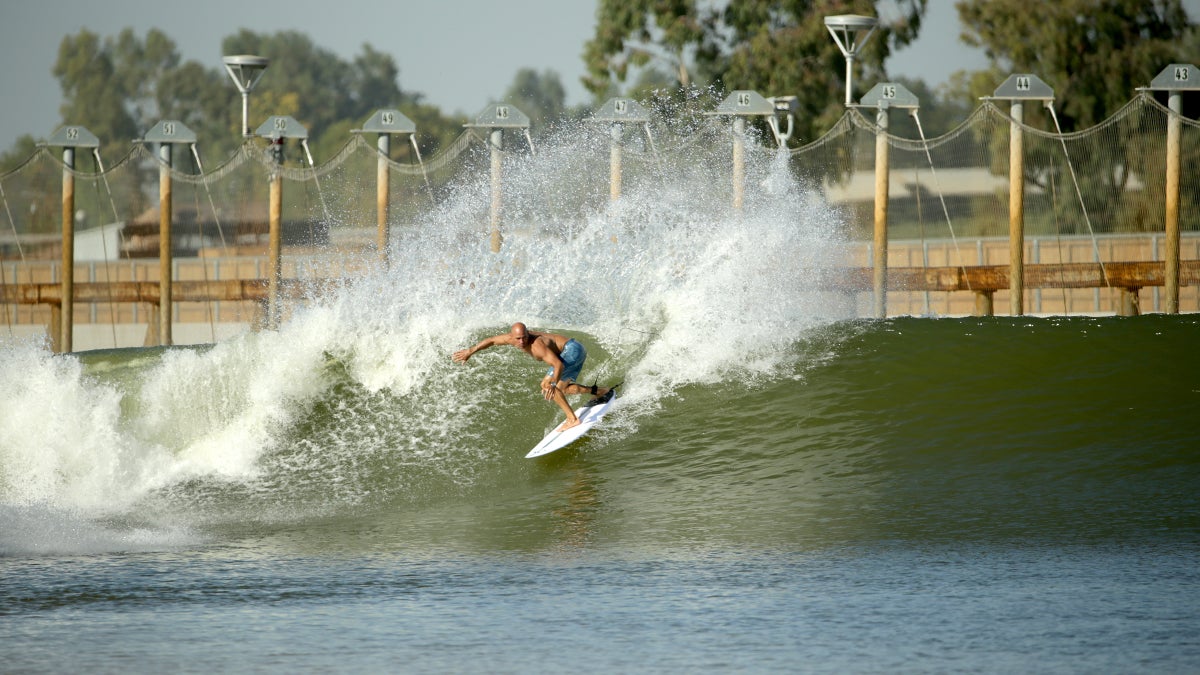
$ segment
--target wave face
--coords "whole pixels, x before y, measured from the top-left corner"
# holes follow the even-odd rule
[[[568,197],[558,192],[578,150],[563,145],[506,166],[508,230],[502,252],[491,253],[478,211],[488,200],[486,179],[464,187],[417,226],[394,232],[393,262],[297,310],[281,328],[202,347],[118,350],[55,357],[36,344],[0,343],[0,518],[0,554],[124,550],[220,541],[247,531],[303,529],[309,545],[538,549],[561,546],[653,547],[716,541],[757,546],[825,546],[880,539],[1193,537],[1200,529],[1199,322],[1196,317],[854,320],[848,295],[809,290],[814,274],[846,262],[845,219],[791,177],[783,160],[760,156],[747,170],[756,193],[739,215],[729,215],[725,149],[699,153],[687,166],[576,219],[539,218]],[[522,457],[557,420],[536,389],[543,369],[513,349],[484,351],[466,365],[452,364],[449,353],[517,322],[578,337],[590,350],[583,380],[625,384],[606,425],[571,449],[534,463]]]

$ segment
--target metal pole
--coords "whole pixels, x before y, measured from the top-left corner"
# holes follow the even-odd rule
[[[852,71],[854,58],[854,54],[845,54],[846,66],[846,75],[845,80],[846,84],[845,93],[845,105],[848,109],[853,105],[852,94]]]
[[[620,198],[622,187],[622,151],[621,146],[622,124],[615,123],[611,126],[610,135],[610,200],[615,201]]]
[[[733,124],[733,205],[734,209],[739,212],[743,209],[745,186],[745,149],[744,145],[745,127],[745,117],[735,117]]]
[[[171,244],[173,199],[170,169],[172,165],[172,146],[168,143],[162,143],[158,149],[162,163],[160,167],[160,271],[159,329],[159,345],[172,345],[172,248]]]
[[[1165,312],[1170,314],[1179,313],[1180,245],[1179,213],[1180,199],[1181,147],[1182,118],[1181,113],[1181,92],[1172,90],[1169,95],[1168,106],[1169,110],[1167,136],[1166,194],[1165,211],[1165,277],[1164,288],[1166,299]]]
[[[378,246],[381,260],[385,268],[389,265],[389,250],[388,246],[389,236],[390,188],[390,177],[388,163],[390,155],[390,134],[380,133],[377,142],[377,147],[380,154],[377,164],[377,210]]]
[[[251,135],[248,124],[249,102],[249,91],[242,91],[242,106],[243,128],[243,137],[248,137]]]
[[[1013,120],[1010,126],[1010,314],[1016,317],[1023,314],[1024,269],[1023,210],[1024,185],[1023,168],[1024,161],[1023,152],[1023,104],[1019,101],[1015,101],[1011,104],[1010,113]]]
[[[887,236],[890,162],[890,147],[887,136],[889,125],[889,111],[884,107],[877,112],[876,121],[878,127],[876,145],[874,224],[874,277],[873,281],[874,295],[874,317],[879,318],[886,318],[887,314],[886,300],[887,286],[887,255],[888,245]]]
[[[500,221],[502,205],[501,156],[503,137],[502,129],[493,129],[490,136],[491,170],[491,210],[490,214],[491,240],[491,250],[494,254],[501,250],[502,236],[500,230]]]
[[[73,301],[75,188],[74,173],[75,155],[74,148],[65,147],[63,151],[64,166],[62,196],[62,255],[61,282],[62,294],[60,308],[59,332],[55,352],[66,353],[73,351]]]

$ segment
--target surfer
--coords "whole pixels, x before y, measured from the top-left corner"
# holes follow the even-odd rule
[[[454,352],[452,357],[455,362],[464,363],[477,352],[498,345],[510,345],[522,350],[533,358],[551,366],[540,384],[545,399],[554,401],[566,414],[567,420],[559,427],[560,431],[579,425],[580,421],[566,399],[566,395],[588,393],[594,396],[602,397],[608,394],[609,388],[579,385],[574,381],[578,378],[586,358],[584,346],[572,338],[552,333],[536,333],[529,331],[524,323],[518,322],[512,325],[510,332],[486,338],[474,346]]]

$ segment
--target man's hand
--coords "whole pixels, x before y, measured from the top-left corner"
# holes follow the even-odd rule
[[[549,401],[553,399],[557,390],[556,386],[551,385],[549,379],[542,381],[542,392],[545,399]]]
[[[470,349],[463,349],[453,353],[452,356],[453,361],[460,363],[465,363],[470,358],[471,354]]]

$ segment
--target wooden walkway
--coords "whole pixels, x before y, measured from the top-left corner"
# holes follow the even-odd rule
[[[1084,263],[1031,264],[1025,266],[1025,289],[1115,288],[1136,293],[1138,289],[1165,285],[1165,266],[1163,262],[1111,262],[1106,264]],[[967,291],[988,295],[1009,288],[1010,267],[1006,265],[958,266],[890,268],[887,275],[889,291],[944,292]],[[172,300],[178,302],[249,301],[262,303],[267,297],[267,282],[263,278],[201,281],[173,281]],[[74,282],[75,303],[158,303],[160,288],[158,281],[121,281],[117,282]],[[0,287],[0,304],[35,305],[61,305],[62,286],[58,283],[11,283]],[[868,267],[824,268],[813,282],[816,290],[853,292],[872,290],[873,269]],[[281,283],[281,296],[294,299],[313,295],[352,282],[352,277],[314,280],[283,279]],[[1181,286],[1200,286],[1200,260],[1181,262]]]

